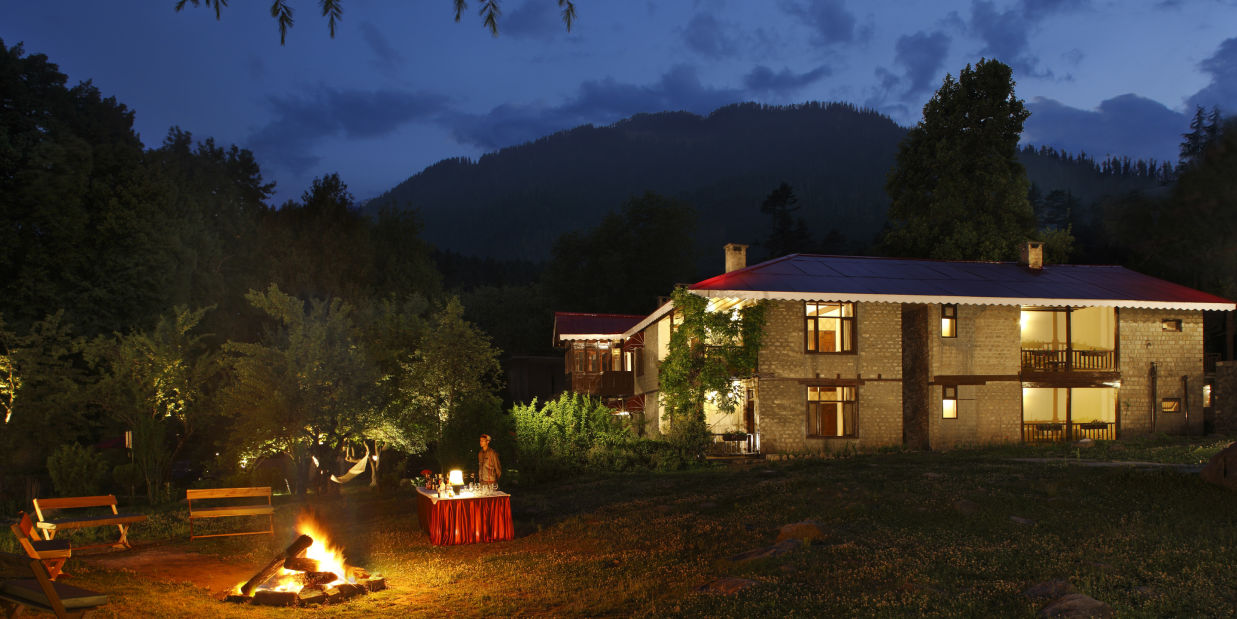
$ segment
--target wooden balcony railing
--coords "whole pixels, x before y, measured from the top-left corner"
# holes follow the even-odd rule
[[[601,374],[600,389],[599,395],[603,397],[625,397],[633,395],[634,391],[634,373],[631,371],[606,371]]]
[[[1078,423],[1056,422],[1024,422],[1022,426],[1022,438],[1024,442],[1032,443],[1037,442],[1063,442],[1088,438],[1094,440],[1116,440],[1116,423],[1108,422],[1093,422]]]
[[[1115,351],[1107,350],[1075,350],[1071,349],[1053,350],[1037,350],[1021,349],[1022,368],[1027,369],[1046,372],[1063,371],[1110,371],[1116,369],[1116,358]]]

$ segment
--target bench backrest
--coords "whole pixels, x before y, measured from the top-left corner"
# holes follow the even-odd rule
[[[15,534],[18,534],[19,538],[24,537],[28,539],[33,536],[34,525],[29,515],[23,511],[19,511],[19,521],[13,525]]]
[[[186,490],[186,499],[191,500],[232,498],[235,497],[265,497],[269,499],[271,496],[271,487],[244,487],[239,488],[199,489],[190,489]]]
[[[103,496],[33,499],[33,503],[37,517],[41,521],[46,521],[44,511],[59,509],[110,506],[113,513],[117,513],[117,501],[115,495],[103,495]]]

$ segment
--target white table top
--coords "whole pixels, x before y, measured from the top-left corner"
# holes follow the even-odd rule
[[[489,498],[509,497],[511,494],[499,491],[477,494],[472,493],[466,490],[462,491],[459,495],[452,497],[439,497],[436,492],[431,492],[423,487],[417,486],[416,491],[423,496],[435,503],[439,501],[480,499]]]

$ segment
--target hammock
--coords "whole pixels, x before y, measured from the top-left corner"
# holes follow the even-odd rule
[[[355,460],[355,464],[342,476],[331,475],[331,481],[342,484],[350,481],[365,472],[370,455],[368,444],[365,444],[365,455],[359,459]],[[315,467],[319,467],[319,462],[316,456],[311,456]]]

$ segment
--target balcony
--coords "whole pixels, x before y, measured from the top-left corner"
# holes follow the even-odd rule
[[[1111,371],[1116,370],[1116,353],[1112,350],[1088,350],[1066,349],[1055,350],[1021,349],[1021,365],[1024,370],[1043,372],[1096,371]]]
[[[606,371],[601,374],[599,395],[603,397],[624,397],[633,395],[634,391],[634,373],[631,371]]]
[[[1116,440],[1116,423],[1094,421],[1081,423],[1059,422],[1023,422],[1022,427],[1022,436],[1023,442],[1030,443],[1053,442],[1064,442],[1089,438],[1093,440]]]

